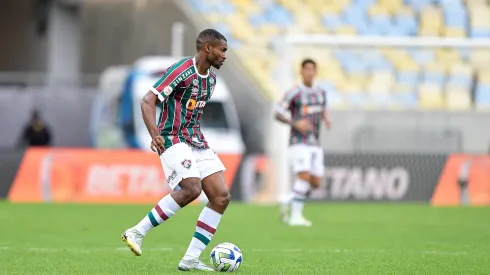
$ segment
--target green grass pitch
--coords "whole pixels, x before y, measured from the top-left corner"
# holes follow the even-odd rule
[[[221,242],[228,241],[234,243],[242,249],[244,256],[243,266],[238,272],[242,274],[490,274],[490,208],[434,208],[424,205],[374,204],[310,204],[305,207],[306,216],[314,222],[313,228],[293,228],[283,225],[279,220],[277,207],[254,206],[232,203],[222,221],[215,236],[201,258],[208,264],[211,247]],[[138,222],[152,206],[82,205],[19,205],[0,203],[0,274],[177,274],[176,267],[190,241],[201,206],[190,206],[181,211],[167,222],[150,232],[143,243],[143,256],[134,257],[119,239],[122,231]]]

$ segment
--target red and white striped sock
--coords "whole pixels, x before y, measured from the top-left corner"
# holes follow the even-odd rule
[[[196,230],[185,255],[184,260],[194,259],[199,257],[202,252],[207,246],[214,235],[216,231],[218,225],[222,216],[223,215],[207,207],[205,207],[202,211],[198,219],[196,226]]]

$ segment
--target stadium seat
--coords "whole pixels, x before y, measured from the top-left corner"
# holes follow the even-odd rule
[[[476,89],[475,102],[476,107],[480,109],[489,109],[490,111],[490,84],[486,84],[480,83],[477,87]]]
[[[472,102],[470,93],[466,90],[460,89],[457,87],[451,87],[447,90],[446,95],[446,105],[448,109],[455,110],[466,110],[472,107]]]
[[[434,84],[433,84],[424,83],[420,85],[419,90],[419,95],[420,103],[422,108],[431,109],[442,109],[444,106],[444,95],[442,91],[441,87]]]
[[[273,92],[273,74],[276,70],[280,57],[270,46],[280,42],[279,37],[284,34],[312,34],[323,33],[349,35],[412,36],[433,36],[490,38],[490,1],[486,0],[209,0],[205,1],[187,0],[213,26],[229,38],[229,44],[252,77],[257,80],[264,89]],[[405,109],[414,107],[459,109],[472,108],[486,103],[490,75],[488,71],[490,60],[490,49],[444,48],[407,48],[367,47],[361,48],[330,46],[294,46],[293,66],[296,70],[303,58],[311,57],[319,61],[318,76],[335,94],[336,106],[371,106],[385,108],[391,104]],[[475,105],[472,100],[472,89],[475,89]],[[258,58],[250,60],[250,55]]]
[[[399,92],[401,93],[396,93],[392,95],[393,97],[393,104],[399,107],[411,109],[417,107],[419,104],[418,99],[415,93],[411,92]]]
[[[392,94],[388,92],[377,92],[369,95],[369,103],[374,107],[381,108],[385,109],[393,107],[394,104]]]

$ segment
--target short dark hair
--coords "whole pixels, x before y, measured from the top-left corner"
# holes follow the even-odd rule
[[[301,64],[301,68],[303,68],[308,64],[312,64],[316,69],[316,65],[317,66],[315,61],[313,59],[307,58],[309,59],[304,59]]]
[[[197,51],[199,51],[205,43],[209,43],[216,40],[222,40],[227,41],[227,40],[224,35],[214,29],[205,29],[199,34],[196,40],[196,47]]]

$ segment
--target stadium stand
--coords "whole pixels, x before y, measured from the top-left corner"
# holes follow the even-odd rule
[[[189,4],[197,9],[216,28],[230,38],[230,42],[250,74],[267,90],[275,92],[272,73],[280,58],[268,45],[277,35],[302,33],[315,34],[335,34],[401,36],[421,36],[490,38],[490,0],[283,0],[187,0]],[[417,108],[463,110],[471,108],[490,109],[490,49],[472,50],[433,48],[422,49],[382,48],[373,48],[360,52],[353,49],[306,46],[295,48],[294,66],[299,67],[302,58],[312,56],[321,57],[321,64],[319,74],[320,82],[330,93],[330,101],[338,108],[360,107],[371,108]]]

